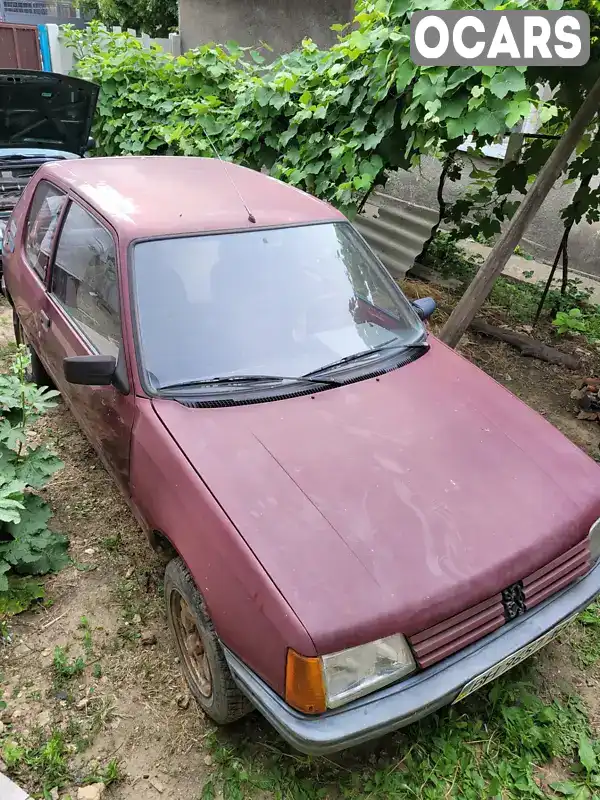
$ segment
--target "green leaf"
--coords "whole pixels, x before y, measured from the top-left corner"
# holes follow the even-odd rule
[[[15,523],[10,522],[5,525],[5,530],[11,538],[7,541],[0,541],[0,558],[10,563],[17,573],[30,575],[43,574],[60,569],[70,562],[67,554],[68,540],[62,535],[48,529],[48,522],[51,516],[51,509],[40,497],[29,494],[25,496],[19,522]]]
[[[412,0],[392,0],[390,8],[390,16],[394,17],[406,14],[411,8]]]
[[[396,71],[396,90],[400,93],[408,86],[416,74],[417,67],[408,59],[399,65]]]
[[[526,118],[529,114],[532,106],[529,102],[517,102],[513,101],[509,103],[505,119],[507,127],[512,128],[522,119]]]
[[[491,79],[489,87],[490,91],[496,96],[501,99],[505,98],[508,94],[518,92],[526,88],[526,84],[524,75],[513,67],[508,67],[500,71],[495,73]]]
[[[489,135],[494,136],[505,130],[505,124],[503,119],[489,109],[484,108],[476,112],[471,112],[477,114],[476,120],[474,128],[480,135]]]
[[[468,66],[454,69],[450,74],[446,83],[446,87],[448,91],[465,82],[474,76],[476,73],[473,67]]]
[[[588,774],[594,771],[597,766],[597,759],[592,745],[588,737],[582,734],[579,741],[578,753],[580,761]],[[569,313],[573,316],[581,316],[581,312],[580,309],[574,309]],[[573,311],[578,311],[579,315],[573,315]]]
[[[540,110],[540,119],[544,124],[554,117],[558,115],[558,109],[556,105],[543,105]]]
[[[256,50],[250,50],[250,55],[254,62],[259,65],[264,64],[265,60],[265,58]]]
[[[9,583],[7,575],[12,566],[7,562],[0,559],[0,594],[8,591],[9,587]]]
[[[557,11],[562,9],[565,0],[546,0],[546,5],[549,10]]]
[[[441,106],[437,114],[438,118],[441,120],[449,118],[459,118],[464,112],[467,105],[467,96],[463,95],[455,95],[449,99],[441,101]]]
[[[63,462],[52,452],[42,445],[37,448],[30,450],[24,458],[15,461],[15,475],[18,480],[23,482],[26,485],[38,489],[46,485],[50,476],[60,469],[64,466]]]
[[[0,561],[0,617],[7,616],[12,616],[23,612],[30,608],[37,601],[43,599],[45,594],[43,585],[38,581],[20,578],[11,578],[3,583],[2,576],[3,565]]]
[[[226,47],[232,56],[237,57],[241,56],[241,49],[239,43],[233,40],[226,41]]]

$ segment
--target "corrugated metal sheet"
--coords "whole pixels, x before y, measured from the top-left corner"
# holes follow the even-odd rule
[[[41,70],[41,61],[37,27],[33,26],[8,23],[0,23],[0,68],[14,68],[36,70]]]
[[[360,216],[354,221],[355,225],[392,274],[397,280],[402,279],[411,268],[437,219],[437,213],[430,209],[408,203],[381,192],[374,192]]]

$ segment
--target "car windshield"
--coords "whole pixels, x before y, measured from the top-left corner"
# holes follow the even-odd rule
[[[147,381],[153,389],[225,376],[260,375],[297,377],[317,371],[347,357],[381,347],[411,345],[423,339],[425,329],[406,298],[353,228],[348,223],[330,223],[285,228],[151,240],[136,244],[133,251],[133,285],[141,360]]]

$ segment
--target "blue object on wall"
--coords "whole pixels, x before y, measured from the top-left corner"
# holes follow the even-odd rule
[[[46,25],[40,24],[38,27],[38,34],[40,49],[42,68],[43,71],[51,72],[52,68],[51,55],[50,50],[48,33]]]

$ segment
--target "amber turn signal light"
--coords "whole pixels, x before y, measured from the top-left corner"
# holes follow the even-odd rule
[[[321,660],[316,657],[305,657],[288,648],[287,655],[285,685],[285,700],[289,705],[306,714],[316,714],[323,713],[326,709],[326,702],[325,691]]]

